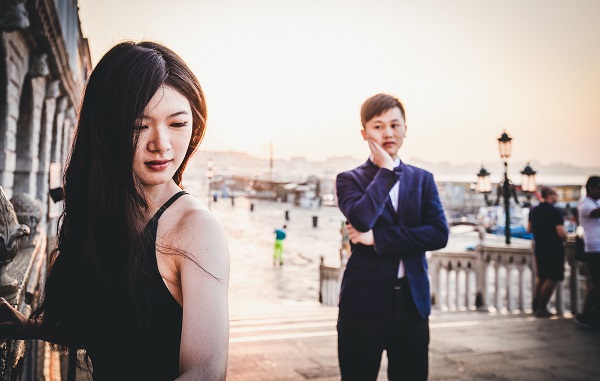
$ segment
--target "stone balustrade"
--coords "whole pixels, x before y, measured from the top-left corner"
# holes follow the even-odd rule
[[[480,235],[478,245],[459,250],[456,246],[428,253],[429,271],[433,308],[442,311],[476,310],[485,311],[494,311],[500,313],[518,313],[531,311],[532,291],[535,283],[536,265],[533,253],[532,241],[527,240],[513,239],[513,244],[507,245],[503,243],[503,237],[487,235]],[[581,311],[589,285],[586,266],[582,263],[574,260],[575,249],[574,237],[569,237],[566,243],[565,281],[559,283],[550,304],[561,315],[568,313],[575,314]],[[322,304],[335,306],[338,302],[341,279],[344,268],[324,266],[321,262],[320,271],[320,286],[319,299]]]
[[[319,302],[325,305],[333,306],[337,306],[339,295],[341,281],[341,277],[343,274],[343,268],[337,267],[332,267],[324,265],[324,259],[322,255],[319,269],[320,275]]]
[[[47,242],[46,235],[43,231],[38,231],[31,242],[23,241],[15,258],[8,264],[4,270],[10,277],[18,281],[16,292],[9,295],[0,295],[26,316],[29,316],[38,299],[41,278],[43,278],[46,267],[46,246]],[[38,373],[42,372],[43,360],[44,352],[38,349],[44,345],[36,340],[26,341],[22,340],[0,339],[0,380],[7,380],[22,379],[27,380],[42,379]]]

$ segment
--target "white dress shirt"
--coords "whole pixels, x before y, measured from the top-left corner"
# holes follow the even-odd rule
[[[391,201],[395,211],[398,213],[398,208],[399,186],[399,181],[397,181],[390,191],[389,193]],[[398,278],[402,278],[405,275],[404,268],[402,260],[401,259],[399,263],[398,274]],[[394,167],[396,167],[400,165],[400,159],[401,158],[397,157],[394,162]]]

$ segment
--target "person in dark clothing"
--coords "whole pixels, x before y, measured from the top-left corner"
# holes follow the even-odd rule
[[[405,137],[406,130],[404,105],[397,98],[388,94],[377,94],[365,101],[361,109],[362,135],[370,149],[371,155],[364,164],[352,170],[338,174],[336,180],[336,194],[339,208],[348,221],[346,225],[352,253],[348,260],[341,285],[338,321],[338,357],[342,380],[373,381],[377,378],[383,351],[387,351],[389,380],[425,381],[428,377],[429,319],[431,308],[430,290],[425,252],[446,247],[449,230],[433,175],[429,172],[402,162],[398,154]]]
[[[552,315],[546,307],[555,289],[558,282],[564,280],[564,264],[565,256],[564,241],[566,237],[563,215],[559,209],[554,206],[558,197],[556,191],[549,187],[544,187],[541,192],[543,202],[531,209],[529,216],[528,231],[533,233],[534,239],[534,250],[537,267],[537,277],[533,295],[533,306],[535,315],[539,317],[547,317]]]
[[[64,205],[57,246],[49,256],[49,267],[40,304],[28,318],[0,298],[0,337],[46,340],[64,352],[86,350],[86,364],[94,380],[224,380],[226,376],[229,334],[228,304],[229,254],[222,224],[204,203],[182,190],[183,171],[204,136],[207,112],[203,92],[197,78],[181,58],[169,48],[151,41],[118,43],[104,55],[90,75],[81,104],[76,131],[63,181]]]
[[[589,177],[586,183],[586,196],[581,199],[578,203],[578,207],[579,219],[584,232],[584,248],[590,279],[592,286],[588,291],[585,302],[583,312],[574,319],[576,323],[585,328],[596,330],[600,330],[600,176],[593,175]]]

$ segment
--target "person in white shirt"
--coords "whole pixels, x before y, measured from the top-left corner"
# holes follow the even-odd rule
[[[600,329],[600,176],[590,176],[586,184],[586,196],[579,201],[578,206],[578,216],[580,224],[584,231],[585,253],[592,285],[586,298],[583,313],[576,316],[575,322],[583,327],[598,330]]]

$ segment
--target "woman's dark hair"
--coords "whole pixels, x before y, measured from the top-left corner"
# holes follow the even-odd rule
[[[401,101],[392,95],[380,93],[373,96],[366,100],[361,107],[361,122],[364,129],[368,121],[375,117],[380,115],[384,112],[395,107],[398,107],[404,120],[406,121],[405,110]]]
[[[147,259],[144,255],[145,238],[144,234],[145,214],[149,206],[133,173],[133,161],[137,143],[135,131],[136,121],[143,113],[149,101],[161,86],[170,86],[189,100],[193,118],[192,134],[184,160],[173,176],[174,181],[181,187],[182,174],[190,157],[197,149],[205,133],[206,109],[203,92],[196,77],[182,59],[170,49],[158,43],[145,41],[137,43],[129,41],[117,44],[106,53],[93,70],[87,83],[79,111],[77,128],[64,177],[64,209],[60,219],[57,247],[52,252],[49,259],[49,270],[41,303],[31,316],[42,319],[43,325],[58,332],[64,343],[59,349],[81,346],[86,324],[110,297],[118,296],[131,305],[139,319],[142,314]]]

